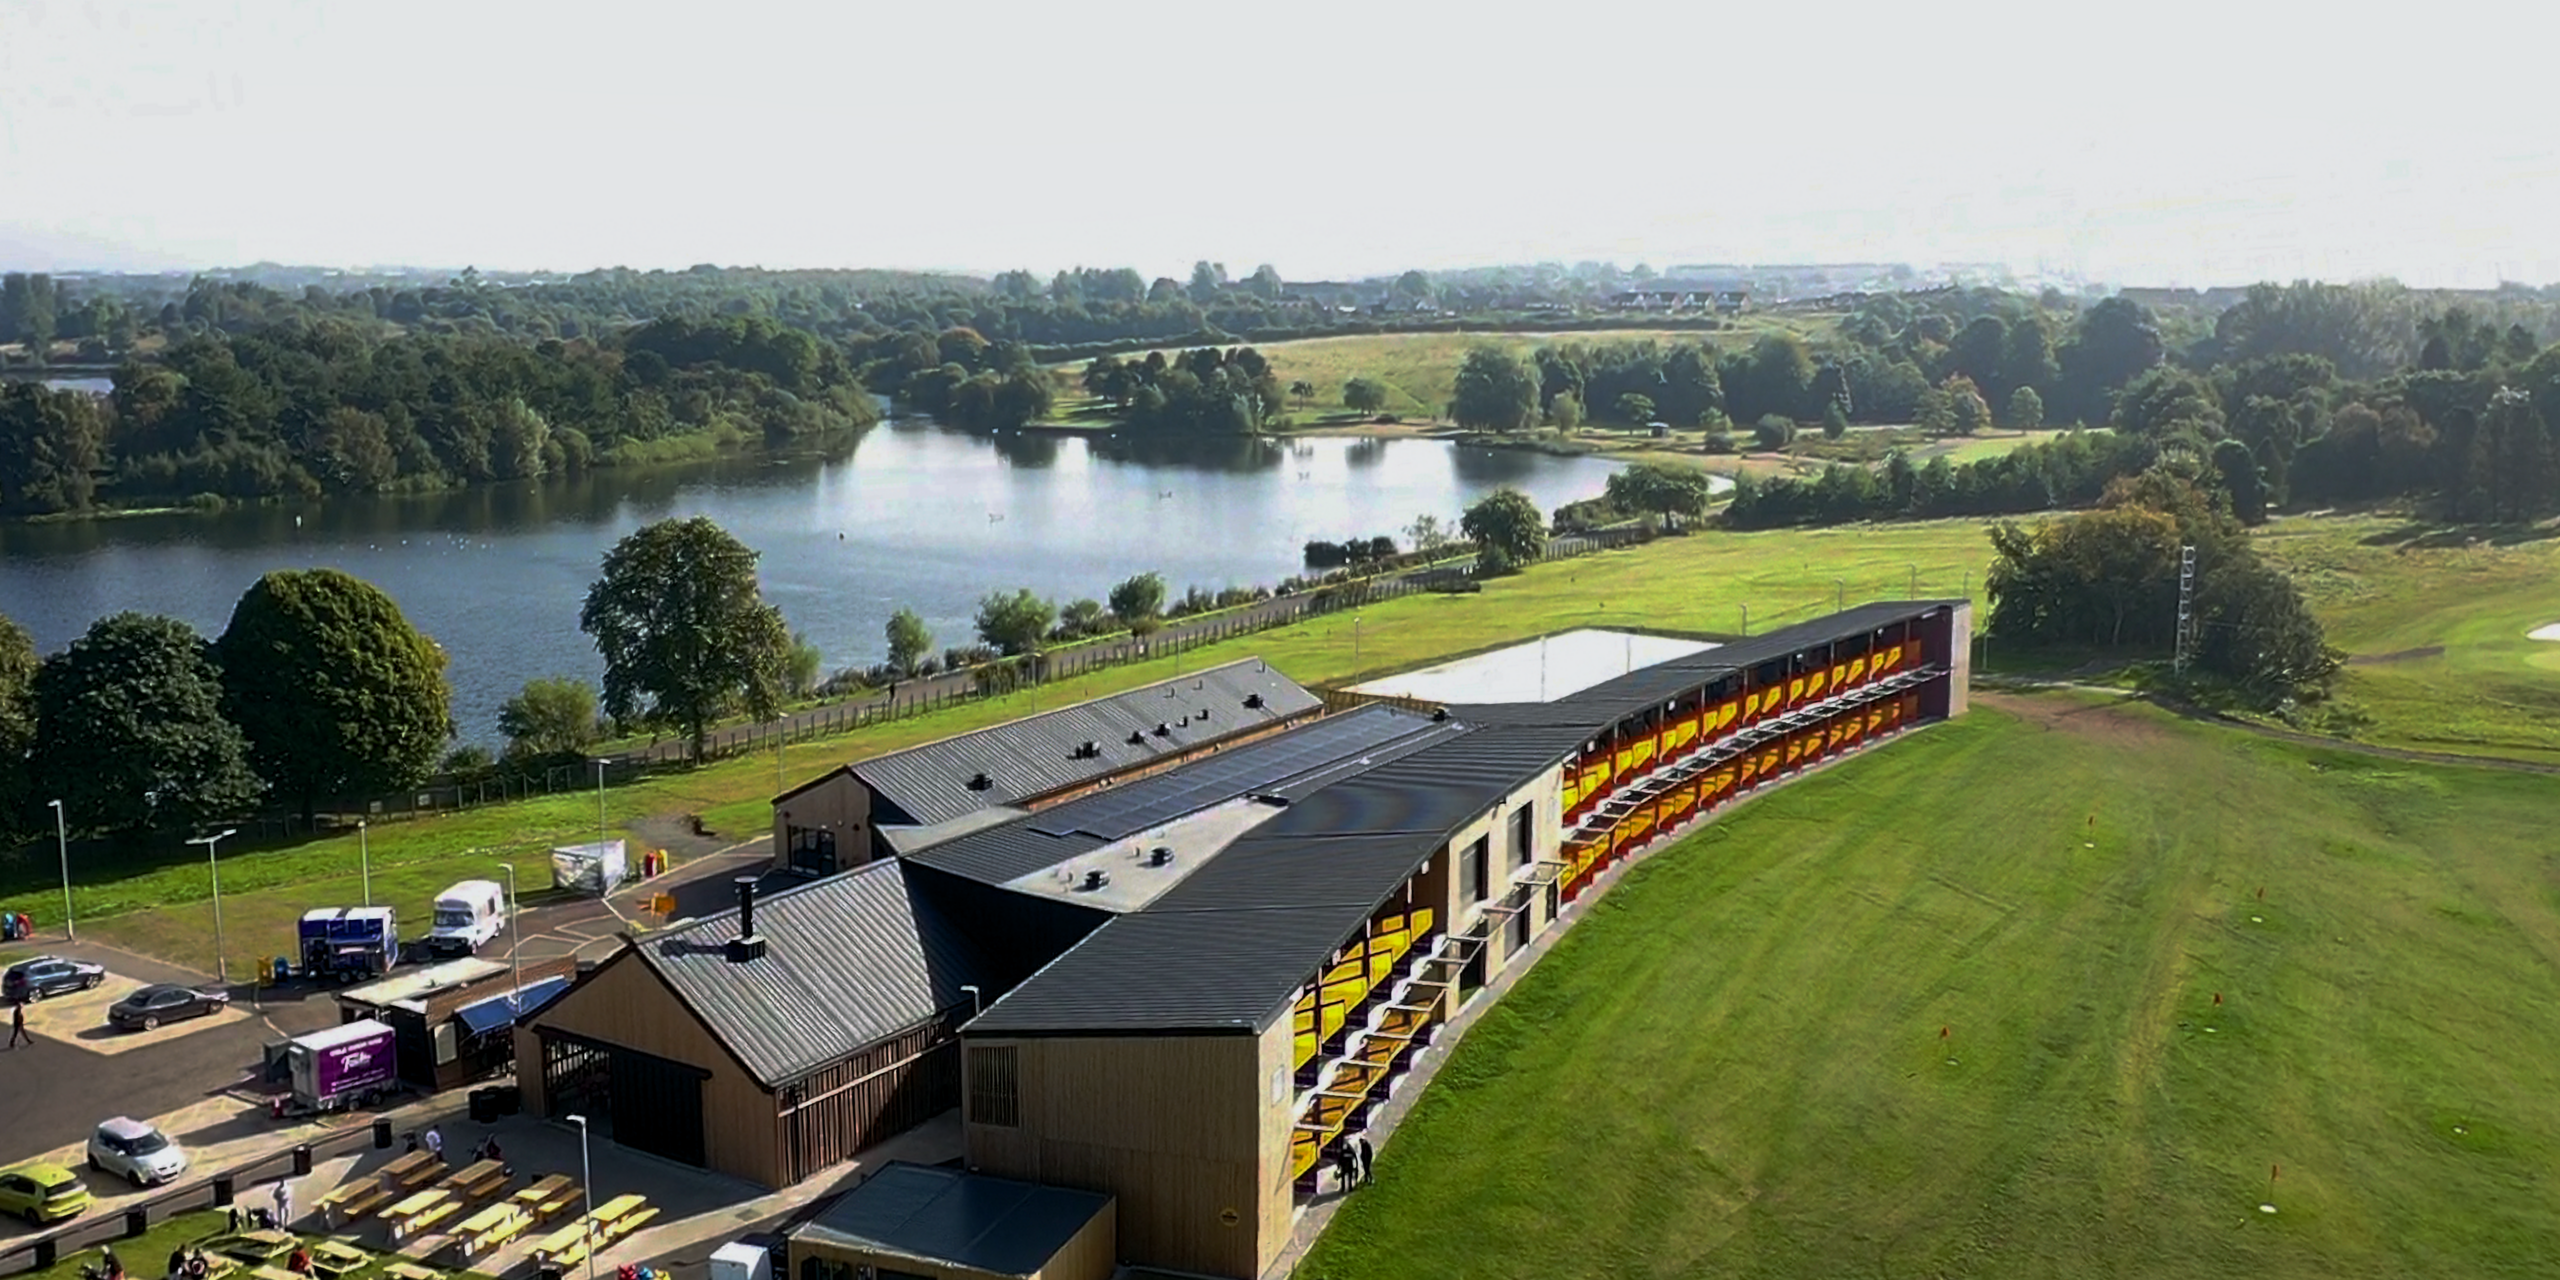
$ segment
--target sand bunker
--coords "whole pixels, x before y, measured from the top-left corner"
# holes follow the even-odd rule
[[[2529,633],[2529,638],[2538,641],[2560,641],[2560,623],[2554,623],[2537,628]]]

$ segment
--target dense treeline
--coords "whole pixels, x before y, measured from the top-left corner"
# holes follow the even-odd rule
[[[2194,548],[2197,585],[2189,654],[2197,671],[2263,706],[2324,695],[2342,662],[2289,578],[2259,558],[2218,493],[2186,464],[2172,459],[2109,484],[2096,510],[2025,528],[2005,522],[1990,530],[1996,557],[1985,583],[1993,602],[1988,627],[1996,644],[2175,653],[2182,548]]]
[[[207,333],[181,342],[156,363],[126,363],[106,400],[21,384],[0,392],[0,514],[76,512],[98,501],[245,499],[428,488],[539,476],[660,453],[691,437],[689,447],[755,442],[773,445],[870,423],[877,411],[839,346],[758,316],[709,320],[663,319],[629,330],[609,342],[541,342],[420,334],[390,337],[350,324],[289,322],[246,334]]]
[[[1082,383],[1090,393],[1110,401],[1120,413],[1123,425],[1135,430],[1244,435],[1261,430],[1284,407],[1283,390],[1266,359],[1249,346],[1225,350],[1203,346],[1169,359],[1160,351],[1130,362],[1107,356],[1089,363]]]
[[[2006,455],[1956,465],[1943,456],[1917,466],[1898,450],[1879,468],[1832,463],[1813,479],[1738,477],[1724,520],[1729,528],[1752,529],[1896,518],[1929,518],[2029,513],[2096,502],[2112,479],[2140,472],[2160,456],[2158,447],[2144,438],[2106,431],[2072,431],[2048,441],[2026,444]]]

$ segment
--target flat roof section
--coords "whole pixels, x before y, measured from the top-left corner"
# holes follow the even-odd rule
[[[1141,910],[1209,862],[1239,838],[1282,812],[1285,804],[1246,795],[1076,854],[1005,883],[1004,888],[1118,913]],[[1156,850],[1165,850],[1166,861],[1155,862]],[[1091,874],[1100,872],[1101,883],[1094,886]]]
[[[1110,1210],[1113,1200],[1107,1195],[894,1161],[876,1172],[806,1224],[790,1232],[793,1237],[950,1268],[1004,1276],[1036,1275],[1094,1218]]]
[[[1402,696],[1435,703],[1542,703],[1557,700],[1642,668],[1717,648],[1710,642],[1599,629],[1579,629],[1407,673],[1382,678],[1353,687],[1349,692],[1379,696]]]

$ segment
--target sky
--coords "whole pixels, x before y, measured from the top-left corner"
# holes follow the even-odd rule
[[[1179,276],[1201,258],[1300,280],[1507,263],[1990,262],[2134,285],[2378,277],[2449,287],[2560,281],[2560,142],[2542,83],[2560,6],[2444,0],[2418,7],[2161,0],[2136,6],[1991,2],[1424,4],[1399,1],[819,3],[520,0],[388,4],[275,0],[0,1],[0,266],[30,269],[405,265],[519,270],[736,265],[1050,271],[1084,264]]]

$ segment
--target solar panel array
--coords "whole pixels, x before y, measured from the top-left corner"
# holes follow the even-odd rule
[[[1432,723],[1413,714],[1372,707],[1322,720],[1265,741],[1235,748],[1176,770],[1047,810],[1033,818],[1032,829],[1053,837],[1080,833],[1106,841],[1115,841],[1240,796],[1265,791],[1309,771],[1431,728]]]

